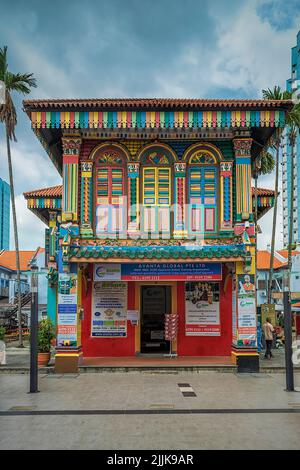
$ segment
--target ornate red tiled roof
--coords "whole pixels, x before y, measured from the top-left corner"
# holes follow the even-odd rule
[[[92,99],[50,99],[28,100],[24,100],[23,103],[25,110],[47,108],[80,108],[95,107],[128,108],[132,107],[147,108],[219,108],[225,107],[236,108],[267,108],[290,107],[292,102],[289,100],[278,100],[242,99],[238,100],[224,99],[209,99],[187,98],[94,98]]]
[[[43,197],[53,198],[58,197],[62,197],[62,186],[60,185],[56,186],[47,188],[39,189],[27,192],[24,193],[24,196],[27,200],[28,198]],[[257,188],[258,193],[258,196],[274,196],[274,190],[270,189],[261,188]],[[254,197],[255,193],[255,188],[252,188],[252,194]]]
[[[41,197],[52,198],[58,198],[62,197],[62,185],[52,187],[39,189],[23,193],[26,199],[31,198]]]
[[[260,196],[274,196],[275,192],[274,190],[266,188],[257,188],[257,195]],[[255,187],[252,187],[252,195],[255,196]]]

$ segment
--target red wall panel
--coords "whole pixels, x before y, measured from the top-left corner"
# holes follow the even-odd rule
[[[92,282],[89,282],[86,294],[83,287],[83,294],[84,319],[82,322],[82,348],[84,357],[126,357],[135,355],[135,335],[134,328],[129,321],[127,327],[127,338],[99,338],[91,337],[91,320]],[[134,283],[132,282],[128,282],[128,309],[134,309],[135,294]],[[92,276],[92,270],[91,272],[91,278]]]
[[[224,292],[225,279],[227,273],[225,268],[223,265],[223,279],[220,286],[220,310],[221,336],[185,336],[185,282],[178,282],[177,287],[177,308],[179,316],[178,348],[178,356],[228,356],[231,354],[232,334],[232,287],[231,276],[226,284],[226,292]]]

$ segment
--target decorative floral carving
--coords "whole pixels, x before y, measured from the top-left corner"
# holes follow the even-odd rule
[[[82,142],[81,138],[71,138],[63,137],[62,139],[63,153],[65,155],[79,155],[80,151],[81,144]]]
[[[231,172],[232,170],[232,162],[221,162],[220,165],[220,170],[223,172]]]
[[[91,162],[81,162],[81,171],[84,172],[91,172],[93,167],[93,163]]]
[[[235,154],[239,156],[250,156],[251,154],[252,139],[250,137],[249,139],[245,138],[243,139],[234,139],[233,142]]]
[[[216,161],[214,157],[210,154],[202,151],[197,151],[199,152],[195,152],[190,159],[190,163],[193,164],[203,164],[212,165],[216,164]]]
[[[127,167],[128,173],[137,173],[139,172],[139,168],[140,164],[135,162],[131,162],[129,163],[128,163]]]
[[[163,164],[169,164],[169,158],[164,154],[159,153],[155,151],[148,154],[145,161],[146,164],[158,165]]]
[[[123,163],[123,159],[121,155],[117,152],[113,151],[105,151],[107,152],[103,152],[98,158],[98,163],[103,163],[112,165],[116,164],[118,165],[122,165]]]
[[[186,163],[184,162],[176,162],[174,165],[175,174],[176,173],[184,173],[186,169]]]

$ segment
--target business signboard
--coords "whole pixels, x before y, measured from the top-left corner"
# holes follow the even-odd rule
[[[190,263],[125,263],[121,265],[121,279],[126,280],[143,281],[148,280],[152,281],[167,280],[221,280],[222,276],[221,263],[210,263],[192,262]]]
[[[220,336],[221,334],[219,299],[219,283],[215,282],[187,282],[185,286],[185,299],[186,313],[185,332],[186,336]]]
[[[126,337],[127,333],[127,283],[118,281],[105,281],[101,282],[93,282],[92,309],[91,337]]]
[[[61,347],[68,346],[77,346],[77,274],[71,274],[60,273],[58,283],[58,304],[57,327],[57,346]]]

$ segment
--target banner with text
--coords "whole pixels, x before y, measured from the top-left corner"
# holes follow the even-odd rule
[[[186,310],[185,332],[186,336],[221,336],[220,314],[219,301],[220,297],[219,290],[219,283],[215,282],[187,282],[185,285],[185,312]]]
[[[77,347],[77,274],[67,273],[60,273],[58,283],[58,305],[57,328],[57,347],[70,346]]]
[[[96,337],[126,337],[127,333],[127,282],[109,281],[93,282],[92,309],[92,313],[91,336]]]

